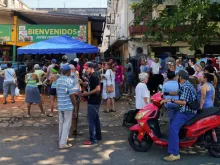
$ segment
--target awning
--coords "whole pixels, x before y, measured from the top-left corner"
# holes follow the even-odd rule
[[[110,51],[111,49],[118,48],[122,45],[128,42],[128,40],[126,39],[120,38],[122,39],[118,39],[113,42],[114,43],[110,45],[107,50],[106,49],[104,53],[106,53]]]
[[[100,50],[96,47],[92,45],[73,39],[70,37],[66,35],[62,36],[60,36],[52,38],[48,40],[43,41],[29,45],[24,47],[18,48],[18,55],[27,54],[64,54],[81,53],[85,54],[90,53],[98,53],[99,51]]]

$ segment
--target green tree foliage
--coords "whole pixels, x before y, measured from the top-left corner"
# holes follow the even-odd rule
[[[154,0],[144,0],[139,3],[132,3],[131,7],[136,16],[134,21],[137,26],[141,23],[150,28],[148,32],[144,33],[146,38],[151,38],[155,41],[165,41],[171,45],[179,41],[186,41],[190,46],[190,50],[196,50],[206,44],[208,44],[212,41],[220,38],[220,30],[217,21],[220,21],[220,6],[217,2],[212,3],[208,0],[181,0],[177,3],[171,8],[166,8],[160,13],[159,17],[150,20],[146,20],[146,16],[152,15],[152,11],[159,6],[162,2]]]

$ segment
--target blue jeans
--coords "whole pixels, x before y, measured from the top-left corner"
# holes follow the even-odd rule
[[[101,140],[102,139],[101,130],[99,115],[99,111],[100,105],[92,104],[88,104],[88,117],[89,129],[90,137],[89,137],[91,142],[94,143],[98,142],[97,141],[97,140]]]
[[[166,109],[168,112],[169,123],[170,125],[173,119],[174,116],[175,118],[175,115],[178,110],[179,106],[175,104],[171,103],[167,103],[166,105]]]
[[[120,98],[120,92],[119,85],[121,85],[117,82],[115,82],[115,98],[118,99]]]
[[[173,115],[172,123],[171,121],[169,132],[168,149],[168,153],[171,154],[175,155],[176,157],[179,153],[179,132],[181,127],[189,120],[195,116],[195,114],[191,113],[180,113],[178,110],[175,115],[174,117]]]

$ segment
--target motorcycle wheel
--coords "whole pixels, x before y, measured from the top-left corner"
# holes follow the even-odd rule
[[[219,158],[220,158],[220,146],[211,146],[213,147],[209,147],[208,150],[209,154],[214,157]],[[211,130],[208,134],[207,132],[206,138],[206,142],[209,143],[213,143],[213,140]],[[216,134],[218,138],[219,140],[220,138],[219,133],[220,133],[218,128],[216,128]]]
[[[210,147],[208,150],[209,154],[217,158],[220,158],[220,147]]]
[[[152,139],[147,135],[145,133],[145,135],[142,141],[140,141],[137,139],[138,133],[138,132],[131,131],[129,134],[128,140],[129,144],[135,151],[140,152],[147,152],[151,147],[153,143]]]

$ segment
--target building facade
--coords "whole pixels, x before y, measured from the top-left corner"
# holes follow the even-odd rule
[[[107,13],[107,8],[35,8],[32,10],[43,11],[48,11],[50,13],[59,13],[76,14],[81,15],[96,16],[100,16],[105,17]]]
[[[136,3],[142,0],[109,0],[108,3],[105,32],[104,30],[102,47],[101,52],[105,52],[105,56],[114,56],[123,60],[130,57],[137,57],[138,55],[159,56],[165,52],[169,52],[174,55],[179,54],[183,54],[192,55],[195,53],[192,51],[190,51],[189,46],[187,42],[177,42],[171,46],[164,42],[154,42],[148,39],[143,41],[144,34],[150,29],[148,27],[142,24],[138,26],[134,25],[135,14],[133,12],[130,7],[131,3]],[[177,3],[177,1],[166,0],[156,8],[154,8],[152,14],[146,17],[145,21],[158,17],[161,12],[166,8],[168,8]],[[201,47],[202,52],[205,50]]]
[[[31,8],[30,8],[21,0],[0,0],[0,7],[11,8],[21,9],[26,10],[31,10]]]

